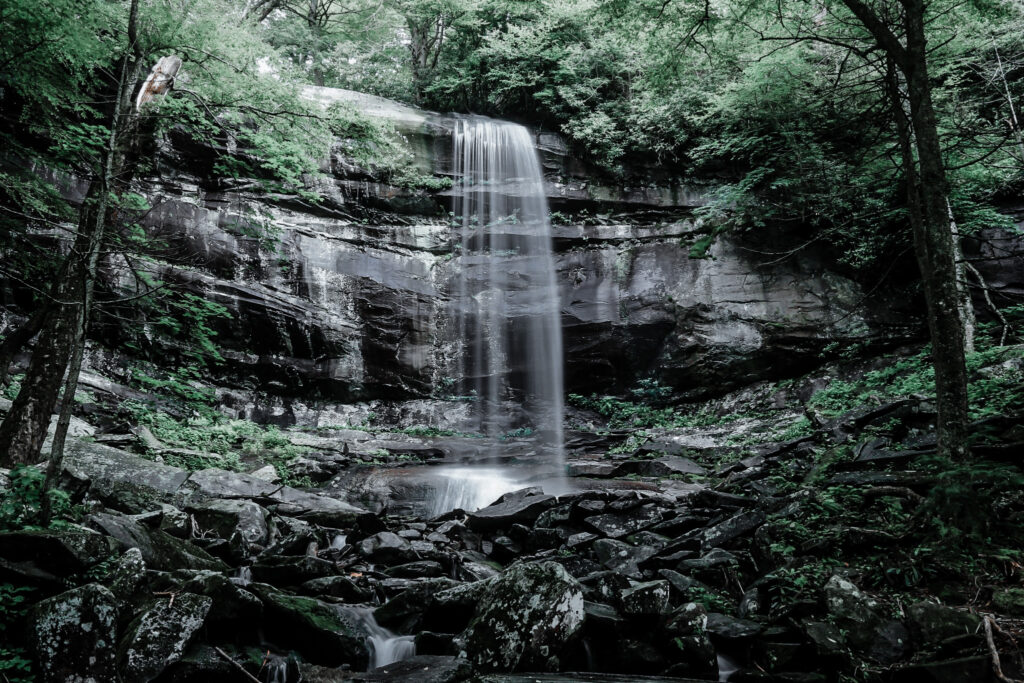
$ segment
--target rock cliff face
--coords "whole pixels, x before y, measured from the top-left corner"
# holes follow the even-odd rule
[[[383,184],[345,157],[343,144],[337,143],[317,185],[324,199],[316,205],[294,196],[257,193],[254,184],[217,177],[210,172],[214,151],[173,138],[160,152],[157,171],[146,187],[155,208],[146,218],[150,238],[165,241],[175,265],[158,266],[157,278],[184,284],[204,298],[225,305],[232,317],[219,323],[219,342],[226,350],[219,383],[252,397],[273,396],[254,417],[289,422],[297,419],[291,401],[334,403],[445,397],[458,364],[459,344],[448,310],[448,287],[459,264],[448,213],[453,190],[414,190]],[[721,238],[711,249],[711,258],[691,259],[688,248],[701,234],[692,214],[702,201],[702,189],[653,178],[644,188],[603,185],[597,170],[572,157],[557,134],[537,133],[549,201],[555,214],[554,240],[565,344],[567,391],[622,391],[649,376],[693,395],[715,393],[766,375],[780,375],[815,362],[823,347],[834,341],[887,342],[921,333],[912,299],[870,291],[831,268],[828,255],[807,249],[779,258],[791,245],[781,236]],[[406,139],[420,171],[450,177],[452,118],[345,91],[311,88],[310,95],[326,102],[341,99],[354,102],[367,114],[388,119]],[[113,260],[106,265],[111,278],[130,288],[130,270]],[[99,333],[115,349],[121,332],[108,324]],[[100,365],[116,360],[109,354],[93,359]]]

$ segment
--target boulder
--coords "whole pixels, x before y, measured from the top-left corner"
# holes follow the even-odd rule
[[[402,564],[420,559],[418,555],[409,541],[391,532],[383,531],[370,536],[359,543],[358,547],[361,554],[374,563],[387,564]]]
[[[631,581],[621,574],[613,571],[598,571],[580,578],[580,583],[584,586],[585,598],[596,602],[607,603],[617,602],[621,593],[631,587]]]
[[[619,601],[622,613],[628,616],[644,616],[648,617],[660,615],[668,612],[670,590],[669,583],[666,579],[636,584],[622,591],[619,596]]]
[[[402,578],[439,577],[445,573],[443,567],[438,561],[426,560],[397,565],[384,571],[389,576]]]
[[[622,463],[616,467],[610,476],[621,477],[633,474],[646,477],[666,477],[674,475],[702,475],[707,473],[704,468],[688,458],[670,455],[655,458],[632,460]]]
[[[826,604],[835,624],[841,629],[847,631],[849,642],[858,648],[866,649],[871,646],[882,624],[878,602],[861,591],[851,582],[839,576],[832,576],[826,584],[824,589]]]
[[[105,583],[109,589],[122,604],[130,602],[139,595],[146,581],[146,566],[141,551],[137,548],[129,548],[122,555],[106,577]]]
[[[503,497],[502,501],[468,514],[468,524],[471,529],[478,531],[505,529],[516,523],[528,525],[532,525],[543,512],[557,504],[557,498],[549,495],[528,495],[520,497]]]
[[[332,528],[341,528],[351,525],[364,511],[340,500],[269,482],[251,475],[213,468],[193,472],[188,478],[187,486],[193,498],[222,499],[247,499],[272,507],[279,514],[291,516]]]
[[[67,442],[63,464],[65,469],[71,476],[90,481],[90,491],[96,498],[109,503],[119,503],[121,508],[133,512],[142,512],[153,507],[154,502],[171,500],[178,495],[189,476],[188,472],[182,469],[154,462],[126,452],[96,443],[72,439]]]
[[[487,579],[453,586],[435,593],[429,601],[429,605],[424,615],[423,626],[429,629],[446,633],[458,633],[464,631],[473,617],[478,604],[491,589],[494,579]]]
[[[85,683],[116,680],[116,657],[118,601],[108,589],[98,584],[89,584],[39,602],[29,613],[28,622],[29,643],[35,656],[40,683]]]
[[[336,575],[338,571],[334,563],[309,555],[281,555],[260,557],[251,567],[252,575],[255,580],[281,586],[297,586],[311,580]]]
[[[371,602],[373,598],[373,592],[371,588],[359,585],[354,579],[348,576],[329,576],[309,580],[301,585],[301,591],[307,594],[315,596],[319,595],[337,597],[347,603]]]
[[[280,646],[294,648],[308,661],[320,665],[336,667],[346,664],[357,670],[365,670],[370,659],[366,636],[359,627],[359,622],[346,613],[343,607],[311,598],[286,594],[264,584],[252,584],[249,588],[263,601],[265,613],[264,625],[268,637]]]
[[[932,602],[922,601],[912,605],[906,609],[908,627],[911,634],[918,643],[926,643],[933,644],[955,636],[976,632],[981,622],[980,618],[976,615],[961,609],[957,609]]]
[[[280,477],[276,469],[273,465],[266,465],[250,473],[251,476],[264,481],[275,484],[280,483]]]
[[[662,521],[662,513],[653,503],[634,508],[625,512],[597,515],[585,518],[584,523],[597,533],[610,538],[620,538],[636,532],[653,526]]]
[[[465,633],[467,655],[473,664],[483,671],[558,670],[558,657],[562,649],[581,627],[584,617],[582,590],[578,582],[556,563],[546,562],[537,564],[518,564],[508,569],[496,579],[479,604],[476,616]]]
[[[607,568],[631,578],[642,579],[642,573],[639,568],[639,563],[655,555],[656,551],[654,548],[632,546],[624,542],[612,539],[599,539],[593,543],[593,550],[600,563]]]
[[[702,539],[705,548],[715,548],[724,546],[733,540],[752,532],[765,522],[766,516],[763,510],[753,510],[740,513],[704,531]]]
[[[763,626],[755,622],[718,613],[708,613],[705,629],[716,641],[737,642],[748,641],[762,632]]]
[[[431,578],[417,581],[374,611],[375,618],[383,626],[405,633],[416,631],[425,612],[430,605],[432,597],[436,594],[457,585],[456,581],[446,578]]]
[[[197,632],[203,625],[213,602],[211,598],[190,593],[179,593],[171,599],[157,601],[136,617],[128,627],[119,647],[119,668],[121,679],[126,683],[147,683],[158,677],[166,667],[179,660]]]
[[[268,542],[267,512],[260,506],[252,501],[242,500],[212,500],[196,505],[191,505],[187,508],[192,514],[200,528],[210,530],[219,537],[228,541],[233,559],[240,560],[256,553]]]
[[[229,568],[222,561],[211,556],[199,547],[170,535],[159,529],[149,530],[129,516],[112,512],[100,512],[90,516],[91,523],[115,539],[127,548],[138,548],[144,560],[149,568],[169,571],[183,568],[225,571]]]
[[[206,622],[212,626],[223,625],[232,630],[238,630],[259,622],[263,609],[263,604],[255,595],[220,573],[204,570],[190,572],[192,576],[182,584],[181,591],[209,597],[213,602]]]
[[[673,674],[705,678],[709,673],[717,676],[718,670],[716,658],[716,651],[709,638],[707,630],[708,617],[703,606],[692,602],[685,604],[673,611],[669,617],[664,630],[665,637],[674,645],[673,658],[677,663],[673,666]]]
[[[113,550],[113,545],[110,540],[90,529],[74,525],[59,529],[35,530],[21,530],[0,533],[0,578],[8,578],[14,582],[56,582],[68,574],[80,573],[111,555]]]

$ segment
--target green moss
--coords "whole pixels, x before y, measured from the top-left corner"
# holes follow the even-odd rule
[[[352,631],[351,625],[347,622],[332,608],[312,598],[279,594],[274,594],[273,599],[281,608],[289,610],[301,618],[314,628],[325,631],[348,634]]]

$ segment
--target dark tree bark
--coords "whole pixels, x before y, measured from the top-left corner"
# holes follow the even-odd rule
[[[84,350],[84,334],[79,333],[88,325],[92,290],[109,207],[109,198],[117,183],[125,183],[125,160],[133,128],[132,95],[139,79],[141,63],[137,38],[138,0],[132,0],[128,25],[129,44],[121,65],[114,104],[109,121],[109,138],[98,160],[98,167],[80,211],[77,232],[66,266],[60,273],[49,312],[45,317],[21,388],[0,428],[0,464],[7,466],[37,462],[46,436],[51,416],[61,395],[61,384],[65,384],[64,401],[52,452],[60,460]],[[64,381],[70,364],[72,371]]]
[[[965,361],[965,340],[957,276],[956,249],[948,206],[949,191],[929,77],[924,0],[900,0],[901,31],[905,38],[905,45],[875,11],[859,0],[842,0],[871,34],[890,61],[889,95],[896,120],[907,191],[907,207],[926,305],[936,385],[938,447],[940,455],[953,459],[962,459],[968,455],[967,430],[967,377]],[[900,92],[898,73],[906,87],[906,97]]]

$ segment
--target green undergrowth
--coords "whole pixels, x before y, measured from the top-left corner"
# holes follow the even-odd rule
[[[568,399],[571,405],[596,412],[607,419],[608,427],[614,429],[678,428],[687,427],[700,427],[726,423],[740,419],[741,415],[719,417],[703,410],[688,414],[676,407],[652,405],[641,401],[634,401],[611,396],[569,394]]]
[[[6,583],[0,583],[0,679],[8,683],[28,683],[34,679],[31,673],[32,663],[28,652],[24,649],[11,644],[13,632],[22,621],[31,603],[29,599],[33,592],[34,588]]]
[[[42,523],[44,498],[49,497],[51,518],[55,520],[54,524],[59,524],[62,517],[73,512],[69,494],[60,488],[53,488],[44,493],[45,469],[36,466],[16,465],[8,474],[9,486],[0,492],[0,531],[30,528],[38,528]]]
[[[192,471],[213,467],[234,471],[252,470],[255,463],[272,464],[284,484],[292,486],[312,486],[308,478],[293,476],[287,467],[288,463],[311,449],[293,444],[278,427],[260,425],[250,421],[219,417],[200,416],[187,419],[179,419],[141,404],[127,404],[137,424],[147,427],[157,439],[169,449],[189,452],[159,451],[160,458],[167,464]],[[154,457],[158,453],[146,453]]]
[[[353,102],[336,102],[327,109],[332,133],[339,138],[347,156],[359,165],[389,183],[404,188],[437,191],[452,187],[452,179],[423,172],[417,168],[408,141],[386,120],[371,117],[362,112]]]
[[[848,381],[834,380],[825,388],[815,393],[809,401],[809,407],[814,408],[824,417],[835,417],[860,407],[879,405],[903,398],[914,397],[933,399],[935,394],[934,371],[931,365],[929,348],[925,349],[914,355],[896,359],[885,367],[867,372],[860,378]],[[1024,345],[1009,346],[991,346],[966,355],[966,362],[969,378],[968,395],[970,418],[977,419],[1004,414],[1024,404],[1024,364],[1012,362],[1024,358]]]
[[[457,430],[438,428],[422,425],[416,425],[401,428],[372,425],[365,423],[332,425],[313,427],[303,427],[297,428],[303,431],[359,431],[369,434],[401,434],[423,438],[446,437],[469,438],[486,438],[485,434]],[[503,435],[505,439],[530,435],[517,430]]]

